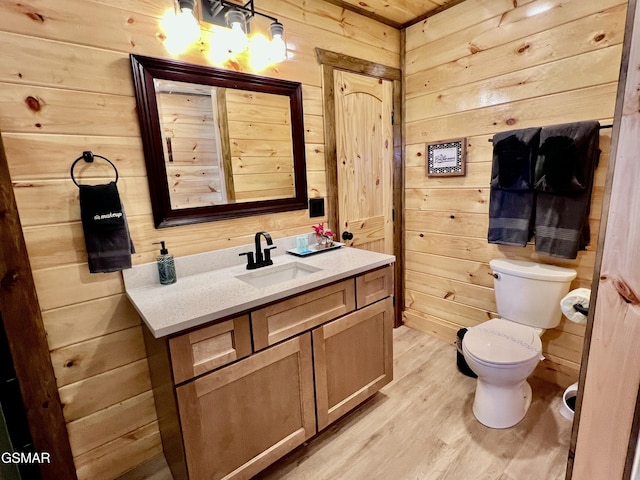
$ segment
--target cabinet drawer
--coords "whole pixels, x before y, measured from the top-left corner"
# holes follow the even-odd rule
[[[217,368],[249,355],[252,353],[249,320],[248,314],[237,318],[232,319],[207,327],[202,328],[169,340],[174,378],[175,383],[179,383]]]
[[[285,300],[255,311],[251,313],[251,321],[253,333],[254,349],[259,350],[345,314],[355,309],[355,286],[353,278]]]
[[[356,300],[358,309],[362,308],[386,297],[393,295],[394,283],[394,276],[393,265],[389,265],[356,277]]]

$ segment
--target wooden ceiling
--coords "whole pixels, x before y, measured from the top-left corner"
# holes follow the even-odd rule
[[[328,2],[372,18],[391,26],[398,28],[404,28],[423,20],[433,15],[462,2],[463,0],[325,0]]]

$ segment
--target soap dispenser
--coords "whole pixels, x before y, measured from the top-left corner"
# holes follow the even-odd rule
[[[160,244],[161,246],[160,254],[157,258],[157,264],[160,282],[163,285],[169,285],[177,282],[174,259],[173,255],[169,254],[164,241],[159,242],[155,242],[152,244]]]

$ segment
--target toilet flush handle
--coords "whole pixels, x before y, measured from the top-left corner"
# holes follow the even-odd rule
[[[493,272],[488,272],[488,274],[492,276],[496,279],[499,279],[500,278],[498,274]]]

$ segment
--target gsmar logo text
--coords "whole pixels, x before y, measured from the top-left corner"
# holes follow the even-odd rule
[[[50,456],[50,452],[3,452],[0,456],[0,461],[5,464],[20,464],[51,463]]]

